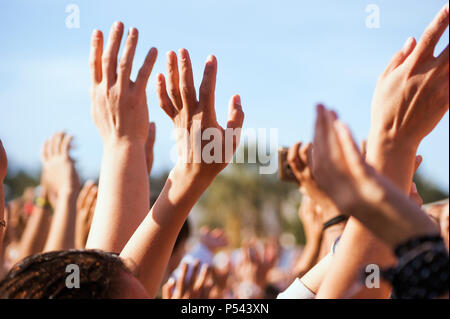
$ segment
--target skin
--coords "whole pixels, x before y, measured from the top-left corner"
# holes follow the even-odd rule
[[[8,164],[6,153],[3,146],[1,139],[0,142],[0,221],[4,221],[6,216],[5,217],[4,211],[5,213],[4,204],[4,195],[3,182],[7,172]],[[0,227],[0,249],[3,247],[3,240],[5,231],[5,227]],[[0,250],[0,257],[2,255]]]
[[[432,56],[436,45],[448,25],[449,20],[448,5],[447,3],[426,30],[418,44],[412,37],[408,40],[403,49],[394,56],[386,69],[379,79],[373,100],[371,122],[367,150],[367,161],[380,173],[389,179],[405,193],[409,193],[414,169],[414,161],[418,146],[423,138],[429,134],[448,110],[449,104],[449,51],[448,47],[436,57]],[[326,277],[318,294],[321,298],[338,298],[346,296],[347,291],[358,281],[360,269],[369,264],[377,264],[381,267],[392,266],[395,260],[390,248],[371,234],[368,228],[352,217],[348,223],[340,243],[340,248],[333,261],[334,265]],[[354,297],[369,298],[388,298],[390,294],[390,287],[383,283],[379,289],[370,289],[364,288]]]
[[[300,141],[292,146],[289,150],[287,159],[292,170],[297,179],[300,186],[299,189],[302,194],[310,196],[317,206],[318,212],[322,215],[322,219],[320,227],[321,234],[320,251],[318,256],[316,256],[317,260],[321,259],[326,255],[327,255],[331,246],[334,242],[342,233],[346,223],[343,222],[327,228],[322,233],[322,224],[341,214],[332,201],[318,186],[312,174],[313,164],[312,156],[313,152],[313,146],[311,142],[303,145]]]
[[[135,265],[139,280],[144,284],[151,299],[155,296],[159,288],[178,234],[191,209],[219,172],[225,168],[228,162],[224,157],[221,163],[207,163],[202,160],[197,162],[193,160],[196,155],[193,150],[202,149],[207,141],[201,141],[200,146],[195,138],[191,143],[192,147],[187,149],[187,140],[181,138],[176,141],[180,159],[172,170],[160,195],[149,213],[129,241],[121,253],[121,257],[132,260]],[[187,50],[182,49],[178,52],[180,56],[179,67],[175,52],[169,52],[167,65],[168,71],[168,84],[170,95],[167,93],[165,77],[160,74],[157,79],[157,92],[162,109],[167,113],[174,123],[175,128],[191,132],[195,129],[191,125],[195,119],[200,122],[200,132],[210,128],[216,128],[224,135],[225,131],[217,122],[214,105],[214,96],[217,68],[217,61],[212,55],[207,60],[198,101],[196,96],[190,59]],[[244,116],[239,95],[235,95],[231,98],[227,128],[242,128]],[[233,154],[240,140],[234,139]]]
[[[51,209],[49,208],[40,207],[34,204],[32,213],[26,224],[25,229],[20,240],[19,249],[19,255],[18,260],[20,260],[31,255],[37,254],[42,252],[46,243],[52,219],[51,214]],[[48,193],[44,186],[41,186],[41,192],[39,196],[46,199]]]
[[[115,299],[148,299],[148,295],[146,289],[137,278],[133,275],[125,271],[121,270],[116,278],[119,282],[119,287],[116,291],[116,295],[112,297]]]
[[[235,273],[237,278],[237,285],[244,283],[250,283],[259,287],[260,296],[253,295],[252,298],[263,298],[264,289],[267,285],[269,272],[274,268],[279,257],[279,248],[275,241],[270,241],[259,247],[256,241],[252,241],[243,245],[242,252],[242,259],[235,269]],[[240,295],[239,288],[236,292],[237,298],[244,298]]]
[[[74,248],[76,208],[76,201],[80,188],[80,183],[78,175],[76,171],[74,162],[69,153],[72,139],[72,137],[63,133],[56,133],[44,145],[42,154],[43,172],[41,179],[44,189],[48,191],[48,197],[51,198],[54,213],[45,245],[43,251],[65,250]]]
[[[302,222],[305,231],[306,239],[306,244],[299,259],[294,267],[294,272],[296,277],[301,277],[311,269],[316,263],[319,257],[320,250],[322,239],[322,228],[323,222],[321,214],[316,210],[316,206],[313,200],[306,195],[304,195],[299,210],[299,217]]]
[[[170,278],[166,284],[162,288],[162,295],[163,299],[208,299],[210,292],[212,288],[212,284],[210,280],[211,276],[211,267],[205,264],[201,265],[198,261],[193,266],[192,273],[188,281],[186,277],[190,265],[184,262],[181,266],[181,271],[178,279]]]
[[[87,181],[81,190],[77,200],[77,212],[76,216],[75,239],[75,247],[78,249],[83,249],[85,248],[95,209],[97,198],[98,188],[93,181]]]
[[[118,54],[124,26],[121,22],[116,22],[111,29],[107,46],[103,52],[103,36],[101,31],[94,30],[91,42],[90,65],[92,87],[91,88],[91,115],[103,141],[103,155],[99,182],[97,203],[86,247],[116,252],[120,252],[149,211],[149,184],[147,175],[146,142],[149,130],[147,99],[145,91],[149,77],[156,59],[157,53],[155,47],[149,51],[135,81],[130,80],[133,60],[138,38],[138,31],[134,28],[130,28],[124,47],[122,56],[118,62]]]
[[[440,223],[441,233],[444,239],[447,249],[448,252],[449,250],[449,204],[447,203],[443,209],[440,219]]]
[[[425,235],[435,235],[440,233],[437,226],[415,202],[408,197],[405,193],[389,180],[366,163],[360,153],[353,139],[349,130],[343,123],[338,121],[334,112],[327,111],[323,106],[319,106],[314,138],[315,152],[315,163],[318,163],[314,170],[314,175],[319,185],[333,200],[339,209],[353,216],[373,234],[383,242],[391,251],[399,245],[410,239]],[[333,260],[333,266],[329,271],[333,271],[336,255],[342,251],[341,242]],[[318,297],[323,297],[319,294],[325,281],[320,288]]]
[[[82,249],[86,247],[87,238],[88,238],[91,227],[97,201],[98,187],[91,181],[87,181],[83,187],[77,199],[77,216],[76,223],[75,244],[76,248]],[[146,161],[148,176],[150,174],[153,164],[154,151],[153,150],[156,134],[156,127],[154,122],[150,122],[149,127],[148,134],[145,146],[146,157]]]

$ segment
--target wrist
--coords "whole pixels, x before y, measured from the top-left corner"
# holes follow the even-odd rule
[[[170,174],[175,180],[183,180],[188,183],[197,185],[200,188],[205,189],[209,186],[216,176],[218,174],[210,174],[202,172],[203,171],[192,164],[188,164],[177,162],[177,163],[172,170]]]
[[[371,154],[374,155],[384,154],[407,153],[407,154],[412,153],[416,154],[417,149],[419,144],[411,139],[401,137],[397,134],[388,132],[388,131],[380,129],[371,129],[368,136],[367,151],[367,157]]]
[[[136,138],[132,138],[127,136],[121,137],[115,136],[114,136],[107,138],[103,139],[104,150],[107,151],[121,149],[121,150],[126,149],[132,149],[137,147],[141,147],[143,148],[145,144],[145,139]]]

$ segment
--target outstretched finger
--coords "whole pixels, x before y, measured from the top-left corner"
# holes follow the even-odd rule
[[[115,22],[111,28],[108,41],[106,50],[103,54],[102,63],[102,68],[103,70],[102,75],[106,82],[109,87],[116,81],[117,61],[117,57],[119,52],[121,40],[123,35],[123,29],[124,27],[122,22],[118,21],[119,22]]]
[[[57,133],[52,136],[51,141],[51,148],[52,156],[54,156],[60,154],[61,146],[62,141],[64,136],[64,133],[60,132]]]
[[[171,277],[163,287],[162,290],[162,295],[163,299],[172,299],[173,295],[173,291],[175,287],[175,280],[172,278]]]
[[[197,102],[193,76],[192,66],[189,54],[186,49],[179,49],[180,76],[179,89],[180,89],[181,97],[183,103],[183,107],[186,107],[188,112],[192,114],[195,110]]]
[[[130,83],[130,76],[131,74],[133,61],[138,40],[138,30],[135,28],[130,28],[126,41],[121,59],[120,59],[118,71],[118,80],[122,86],[127,87]]]
[[[102,79],[102,63],[103,41],[103,36],[102,32],[98,30],[94,30],[92,34],[91,40],[91,44],[89,61],[91,80],[94,84],[100,83]]]
[[[212,119],[216,119],[215,106],[214,108],[215,102],[215,93],[217,70],[217,62],[216,58],[211,54],[207,59],[204,71],[202,82],[200,87],[199,102],[202,107],[206,112],[210,114]]]
[[[151,48],[146,57],[142,66],[139,71],[136,79],[135,84],[136,89],[143,92],[146,88],[147,86],[148,80],[155,64],[158,52],[156,48],[152,47],[154,48]]]
[[[163,75],[162,74],[158,74],[157,80],[157,84],[156,89],[159,102],[160,106],[169,117],[173,120],[173,119],[177,113],[177,110],[174,105],[167,92],[165,79]]]
[[[244,119],[244,113],[242,109],[241,100],[240,96],[238,95],[234,95],[231,99],[229,105],[229,110],[228,117],[227,128],[242,128]]]
[[[182,101],[179,87],[180,83],[180,80],[178,66],[178,61],[176,53],[172,51],[168,51],[166,55],[166,61],[167,59],[166,65],[168,80],[167,86],[169,91],[171,101],[172,101],[173,105],[177,110],[181,110],[183,106],[183,102]]]
[[[402,49],[394,55],[388,65],[385,72],[389,72],[392,71],[401,65],[410,55],[413,51],[416,46],[416,41],[414,37],[409,37],[406,41]]]
[[[69,157],[69,153],[72,141],[73,141],[73,136],[66,134],[64,134],[61,141],[60,146],[60,150],[59,148],[60,153],[65,155],[68,157]]]
[[[177,298],[181,298],[183,295],[185,291],[185,285],[186,277],[189,266],[187,263],[182,263],[180,270],[180,275],[176,283],[176,286],[175,286],[177,293]]]
[[[449,4],[447,3],[440,11],[435,17],[423,34],[417,46],[417,52],[420,57],[424,55],[428,56],[432,56],[434,52],[436,46],[449,24]]]
[[[43,162],[44,161],[47,161],[51,155],[51,149],[50,140],[46,140],[43,145],[41,153]]]
[[[210,269],[209,265],[205,264],[203,264],[200,269],[198,277],[194,285],[194,291],[195,291],[199,292],[205,285],[207,280],[210,273]]]

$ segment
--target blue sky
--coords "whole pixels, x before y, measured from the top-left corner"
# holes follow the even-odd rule
[[[123,21],[126,28],[133,26],[139,29],[140,37],[135,60],[135,75],[149,47],[158,47],[160,54],[148,86],[150,118],[157,124],[157,139],[155,149],[155,172],[172,167],[168,155],[173,144],[171,137],[172,124],[157,104],[154,87],[156,73],[165,71],[165,51],[186,47],[190,52],[193,63],[196,83],[199,83],[205,59],[210,54],[217,55],[219,66],[216,99],[217,114],[220,122],[225,124],[229,97],[236,93],[241,95],[246,118],[245,126],[253,128],[279,128],[280,145],[292,145],[296,140],[311,140],[314,120],[314,106],[318,101],[334,107],[351,128],[358,139],[366,138],[369,128],[371,99],[377,78],[395,52],[400,49],[408,36],[420,37],[424,29],[444,4],[443,0],[373,0],[369,1],[357,0],[340,1],[324,0],[307,1],[291,0],[266,1],[246,0],[125,1],[97,0],[47,1],[17,0],[0,3],[0,25],[2,44],[0,64],[0,134],[12,164],[17,167],[35,170],[39,167],[39,155],[43,140],[57,130],[65,130],[75,136],[74,156],[83,177],[96,177],[99,171],[102,149],[101,139],[90,117],[88,58],[90,35],[95,27],[107,33],[112,23],[117,20]],[[449,185],[449,118],[447,114],[434,132],[423,141],[419,151],[424,156],[421,172],[448,192]],[[80,7],[80,29],[68,29],[64,23],[68,14],[64,9],[72,2]],[[365,24],[368,14],[365,10],[368,4],[377,4],[380,9],[380,29],[368,29]],[[438,49],[443,49],[448,42],[448,30]]]

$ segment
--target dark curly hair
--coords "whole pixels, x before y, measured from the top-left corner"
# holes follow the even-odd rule
[[[118,275],[120,271],[130,272],[117,254],[109,253],[99,250],[69,250],[67,251],[57,251],[34,255],[26,258],[11,269],[6,276],[0,283],[0,298],[21,299],[101,299],[112,298],[117,295],[119,284]],[[80,283],[80,288],[68,288],[66,285],[66,279],[69,274],[66,271],[66,267],[71,264],[75,264],[79,267]]]

